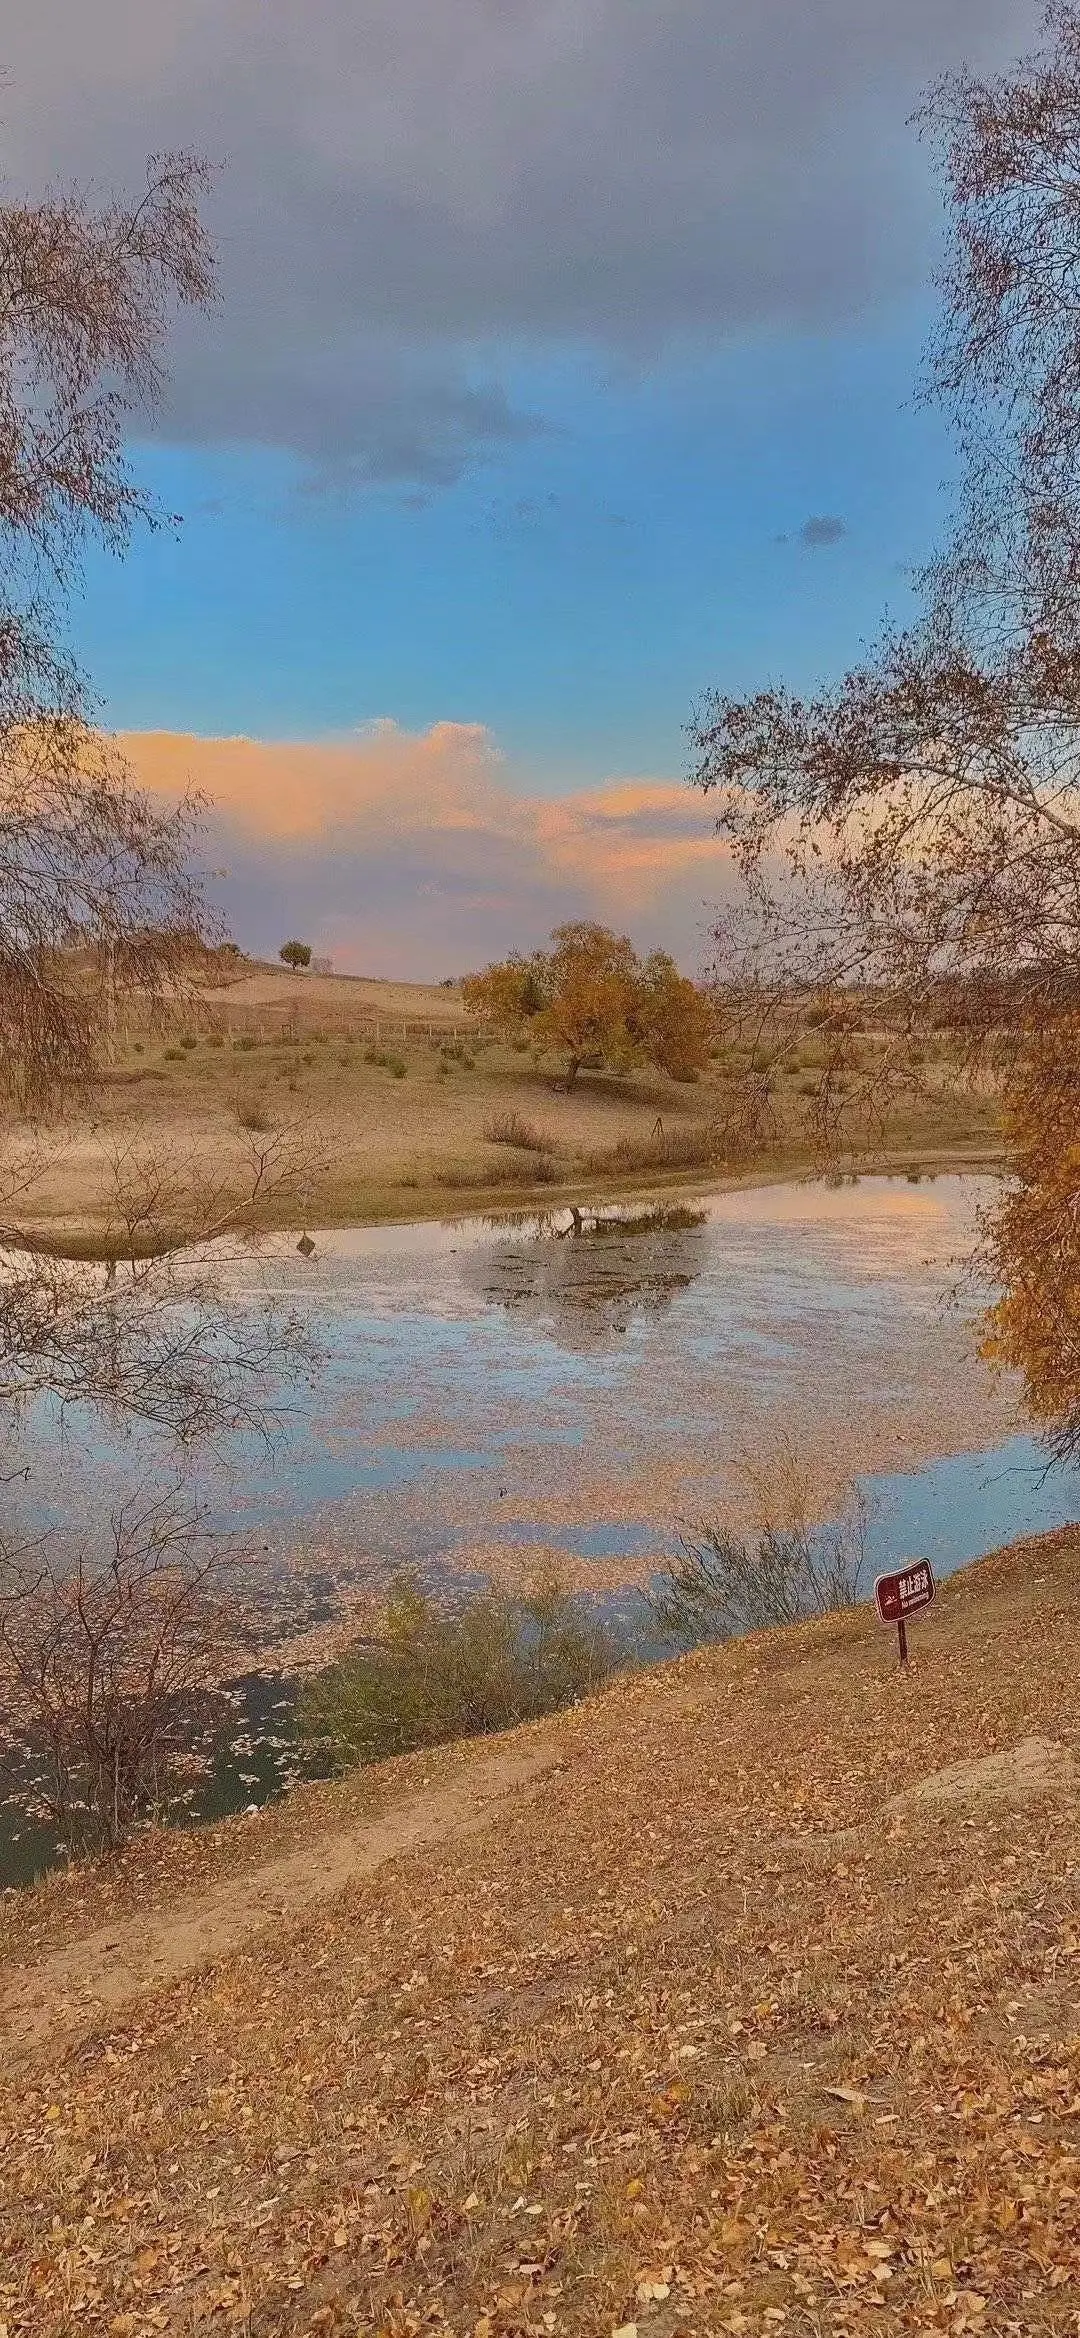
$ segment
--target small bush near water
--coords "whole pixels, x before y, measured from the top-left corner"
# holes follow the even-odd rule
[[[756,1535],[745,1539],[717,1527],[703,1527],[698,1540],[684,1542],[682,1553],[657,1580],[648,1601],[654,1625],[663,1640],[682,1648],[726,1640],[741,1633],[794,1623],[854,1606],[862,1593],[868,1563],[865,1507],[851,1502],[838,1520],[824,1526],[812,1525],[798,1515],[787,1525],[764,1524]]]
[[[569,1706],[597,1687],[626,1660],[622,1643],[589,1603],[568,1593],[553,1579],[541,1579],[520,1596],[489,1589],[453,1611],[440,1606],[405,1576],[391,1593],[379,1642],[360,1644],[306,1689],[298,1713],[299,1729],[308,1746],[338,1767],[369,1762],[454,1739],[496,1732]]]

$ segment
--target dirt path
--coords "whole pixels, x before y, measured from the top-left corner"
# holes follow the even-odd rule
[[[136,1998],[238,1948],[265,1926],[287,1920],[406,1851],[477,1832],[487,1823],[496,1802],[564,1765],[558,1748],[549,1744],[532,1750],[505,1750],[480,1759],[452,1783],[413,1794],[379,1818],[329,1833],[163,1913],[114,1921],[7,1981],[0,2016],[0,2064],[32,2049],[89,2029],[103,2017],[123,2012]]]

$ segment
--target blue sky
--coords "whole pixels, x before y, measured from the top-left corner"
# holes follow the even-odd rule
[[[991,70],[1030,43],[1039,12],[1022,0],[635,0],[250,0],[40,0],[5,29],[0,139],[9,187],[138,185],[149,151],[191,148],[217,165],[207,219],[221,262],[219,305],[172,337],[167,394],[133,449],[141,472],[184,525],[137,541],[124,565],[92,557],[73,629],[109,725],[183,740],[183,775],[207,784],[213,741],[233,737],[357,752],[319,766],[319,820],[305,837],[302,910],[318,943],[398,972],[529,938],[564,905],[630,921],[694,959],[704,919],[674,797],[610,794],[629,783],[680,788],[689,709],[703,690],[835,677],[909,597],[908,576],[939,530],[951,454],[941,419],[913,401],[933,307],[941,219],[934,160],[907,118],[927,82],[964,61]],[[268,948],[297,879],[296,804],[283,765],[290,861],[271,862],[276,818],[260,822],[271,766],[216,763],[235,799],[221,815],[239,938]],[[629,820],[617,861],[630,889],[600,880],[594,827],[617,819]],[[565,830],[584,840],[580,884],[539,807],[582,797]],[[444,793],[425,864],[417,808],[436,766]],[[646,800],[660,820],[651,893],[638,847]],[[454,846],[468,807],[479,837],[473,890]],[[141,747],[135,757],[151,786],[178,755]],[[675,877],[662,839],[667,818],[680,833]]]
[[[520,396],[545,416],[546,432],[442,488],[387,486],[345,496],[331,482],[312,490],[289,458],[246,450],[139,449],[139,464],[165,505],[184,515],[181,530],[141,542],[125,565],[95,561],[78,621],[79,641],[117,726],[302,738],[333,735],[385,713],[421,730],[436,720],[484,720],[535,787],[557,789],[621,772],[679,773],[684,759],[682,728],[696,693],[712,682],[740,690],[781,673],[801,683],[844,665],[888,605],[907,606],[907,568],[927,553],[938,521],[949,450],[938,418],[915,410],[911,390],[927,322],[927,303],[911,301],[883,324],[831,337],[759,338],[644,380],[523,379]],[[810,547],[798,533],[811,519],[834,521],[835,540]]]

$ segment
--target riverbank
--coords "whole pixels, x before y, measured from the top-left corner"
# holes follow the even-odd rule
[[[922,1142],[899,1149],[868,1149],[826,1169],[806,1145],[792,1145],[763,1153],[753,1166],[736,1170],[658,1167],[635,1171],[612,1169],[575,1180],[531,1183],[527,1178],[496,1183],[414,1186],[312,1185],[299,1204],[294,1193],[259,1209],[256,1233],[271,1234],[303,1229],[312,1234],[338,1229],[455,1222],[474,1216],[506,1217],[594,1209],[635,1202],[648,1207],[695,1200],[710,1194],[745,1191],[820,1178],[903,1177],[911,1180],[961,1174],[1004,1174],[1009,1158],[1000,1136],[943,1144],[929,1134]],[[161,1240],[138,1233],[121,1241],[103,1217],[62,1210],[24,1226],[25,1239],[39,1252],[75,1262],[105,1264],[118,1257],[146,1258],[162,1250]],[[191,1227],[177,1226],[165,1247],[180,1250],[190,1241]]]
[[[1075,2005],[1080,1903],[1075,1861],[1079,1531],[1071,1529],[984,1560],[948,1585],[916,1632],[910,1673],[867,1610],[697,1655],[621,1682],[586,1706],[502,1740],[426,1753],[195,1836],[148,1840],[117,1868],[61,1877],[0,1907],[7,2240],[0,2304],[10,2335],[193,2329],[206,2319],[266,2334],[414,2330],[675,2333],[1069,2331],[1080,2309]]]

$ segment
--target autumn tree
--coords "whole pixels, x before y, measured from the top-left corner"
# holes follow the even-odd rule
[[[699,986],[681,974],[669,954],[656,950],[645,959],[640,972],[633,1015],[634,1029],[648,1059],[677,1081],[695,1081],[706,1060],[716,1025],[716,1010]]]
[[[680,976],[671,959],[659,951],[642,963],[629,939],[593,922],[577,921],[554,929],[550,949],[512,956],[467,979],[463,992],[466,1009],[511,1037],[527,1036],[537,1048],[564,1056],[567,1085],[572,1087],[582,1066],[609,1067],[623,1072],[647,1060],[681,1078],[692,1077],[706,1058],[710,1024],[707,1004],[692,983]]]
[[[65,603],[88,539],[122,553],[135,524],[163,524],[129,467],[125,439],[133,416],[145,417],[161,388],[164,339],[173,311],[209,301],[214,277],[199,210],[206,172],[189,156],[154,159],[138,198],[97,201],[75,191],[36,202],[0,201],[0,1249],[0,1420],[11,1444],[29,1407],[47,1399],[52,1419],[90,1406],[107,1433],[138,1423],[184,1446],[205,1435],[272,1429],[282,1376],[311,1354],[300,1325],[271,1304],[231,1298],[221,1273],[221,1249],[295,1189],[304,1166],[289,1132],[271,1132],[209,1162],[129,1133],[115,1144],[105,1171],[106,1261],[79,1263],[57,1256],[35,1225],[39,1184],[63,1143],[63,1116],[86,1098],[106,1061],[119,1001],[136,991],[142,1012],[169,1009],[214,966],[219,935],[193,868],[201,805],[162,806],[137,789],[116,746],[94,726],[91,696],[64,642]],[[167,1513],[153,1496],[128,1503],[104,1548],[91,1520],[74,1554],[49,1538],[22,1542],[7,1517],[0,1531],[0,1718],[29,1730],[30,1791],[59,1827],[117,1841],[174,1775],[196,1699],[224,1646],[211,1580],[218,1559],[193,1533],[188,1512]]]
[[[962,452],[962,481],[953,529],[922,579],[922,616],[840,684],[805,699],[778,687],[742,700],[712,693],[693,716],[694,782],[712,797],[745,883],[741,900],[717,933],[721,972],[768,1053],[815,1001],[835,1044],[825,1048],[815,1107],[823,1139],[837,1134],[833,1070],[857,1000],[870,1001],[880,1042],[866,1077],[883,1098],[916,1080],[928,1023],[943,1021],[1000,1081],[1016,1150],[1016,1180],[985,1225],[980,1264],[1005,1290],[990,1322],[992,1352],[1024,1371],[1033,1408],[1058,1451],[1080,1447],[1080,1258],[1068,1226],[1080,1210],[1080,1056],[1075,1045],[1080,1009],[1080,269],[1080,8],[1059,0],[1046,13],[1046,47],[992,82],[954,76],[933,92],[921,117],[942,158],[951,225],[942,319],[927,393],[946,402]]]
[[[58,1147],[57,1124],[100,1073],[120,998],[136,990],[143,1010],[172,1005],[212,962],[219,929],[207,910],[193,863],[201,808],[196,800],[165,807],[136,788],[116,746],[93,725],[91,695],[64,642],[65,607],[88,540],[122,553],[135,526],[164,524],[130,467],[126,438],[133,416],[145,417],[161,390],[165,336],[176,308],[205,306],[213,294],[213,265],[199,210],[207,172],[192,157],[153,158],[138,196],[99,201],[75,190],[36,201],[0,200],[0,1236],[7,1261],[0,1291],[0,1403],[12,1421],[28,1399],[47,1392],[65,1403],[91,1398],[187,1437],[253,1417],[279,1366],[278,1325],[257,1309],[230,1310],[206,1264],[179,1258],[184,1234],[220,1239],[251,1223],[296,1172],[295,1147],[283,1133],[235,1150],[230,1164],[155,1160],[145,1142],[118,1147],[106,1178],[115,1254],[109,1267],[76,1269],[55,1257],[34,1230],[37,1188]]]

